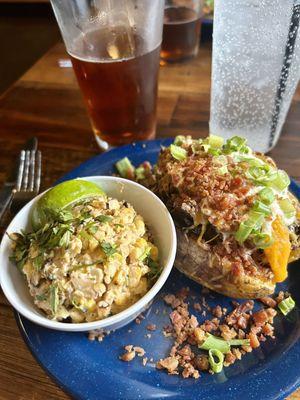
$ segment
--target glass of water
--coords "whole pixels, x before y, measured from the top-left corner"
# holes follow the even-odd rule
[[[250,146],[256,151],[265,152],[270,150],[276,145],[294,93],[300,78],[300,32],[299,28],[300,12],[300,0],[215,0],[213,47],[212,80],[210,120],[210,132],[228,138],[234,135],[246,137]]]

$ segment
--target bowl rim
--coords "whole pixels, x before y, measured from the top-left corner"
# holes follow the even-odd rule
[[[80,177],[75,179],[86,180],[100,179],[106,181],[111,181],[119,182],[126,185],[131,185],[136,187],[140,190],[145,192],[149,196],[153,197],[160,207],[165,209],[166,222],[168,222],[169,232],[172,236],[170,248],[160,276],[147,293],[131,306],[116,314],[100,320],[90,322],[74,323],[68,323],[51,320],[40,314],[38,315],[27,309],[27,307],[15,300],[14,295],[6,286],[4,275],[4,269],[0,267],[0,285],[7,299],[10,303],[18,312],[31,321],[41,326],[56,330],[72,332],[81,332],[108,328],[137,313],[142,312],[143,308],[152,300],[162,287],[166,281],[173,267],[175,259],[177,247],[177,239],[175,227],[173,220],[166,206],[155,194],[145,187],[136,182],[126,179],[118,177],[110,176],[95,175],[93,176]],[[0,261],[9,262],[4,256],[4,249],[5,243],[8,239],[6,235],[10,228],[16,222],[22,210],[26,209],[26,215],[29,215],[31,209],[34,203],[45,193],[51,188],[49,188],[35,197],[29,202],[17,213],[8,226],[5,231],[2,238],[0,248]]]

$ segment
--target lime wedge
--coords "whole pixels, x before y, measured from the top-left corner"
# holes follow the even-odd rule
[[[67,207],[71,204],[80,200],[90,197],[105,196],[104,191],[97,185],[91,182],[79,179],[75,179],[73,180],[66,181],[59,184],[48,191],[39,199],[32,211],[31,216],[31,220],[32,226],[35,230],[44,225],[49,217],[46,210],[59,211]]]

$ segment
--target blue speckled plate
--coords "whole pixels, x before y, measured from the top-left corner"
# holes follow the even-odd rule
[[[86,334],[80,333],[64,333],[45,329],[34,324],[19,315],[16,318],[25,341],[35,357],[55,382],[74,398],[82,400],[117,399],[123,400],[150,399],[190,400],[194,399],[209,400],[221,399],[226,400],[236,399],[251,400],[284,399],[287,395],[296,389],[300,383],[300,344],[298,340],[300,332],[300,322],[299,313],[296,309],[286,318],[280,316],[276,318],[276,339],[267,341],[258,349],[247,355],[220,374],[211,375],[203,373],[199,380],[185,379],[156,370],[154,362],[149,362],[144,368],[141,358],[137,357],[130,363],[120,362],[118,358],[124,345],[130,344],[139,345],[145,349],[148,357],[156,360],[165,356],[170,348],[172,341],[162,336],[161,328],[168,323],[168,310],[161,300],[161,296],[157,296],[152,306],[147,312],[146,318],[139,326],[134,322],[106,337],[102,343],[88,341]],[[91,175],[112,175],[114,162],[127,155],[135,165],[146,159],[155,163],[161,144],[170,144],[170,140],[160,141],[156,140],[118,148],[91,159],[63,177],[62,180]],[[197,297],[190,302],[197,301],[201,294],[201,287],[174,270],[165,285],[164,292],[174,292],[184,286],[190,286],[192,296]],[[289,278],[281,287],[290,291],[299,305],[300,299],[300,272],[299,265],[290,265]],[[220,295],[215,294],[207,296],[207,300],[211,305],[220,304],[227,307],[230,300]],[[158,329],[151,333],[151,338],[146,337],[147,332],[145,328],[148,323],[155,323]],[[290,189],[300,198],[300,188],[293,182]],[[204,319],[198,314],[199,320]]]

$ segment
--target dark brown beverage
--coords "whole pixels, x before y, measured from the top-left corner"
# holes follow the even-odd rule
[[[196,55],[198,50],[200,35],[201,21],[195,10],[185,7],[166,7],[164,15],[163,38],[161,52],[161,57],[163,61],[174,62],[186,59]]]
[[[116,146],[129,143],[135,140],[143,140],[155,137],[156,117],[156,107],[159,55],[159,47],[147,53],[141,53],[144,46],[142,38],[124,28],[120,27],[113,30],[104,29],[90,32],[84,36],[76,43],[76,55],[70,54],[74,70],[84,97],[95,135],[100,139],[100,146],[102,140],[112,146]],[[92,48],[93,58],[89,57]],[[82,54],[80,59],[77,54]]]

